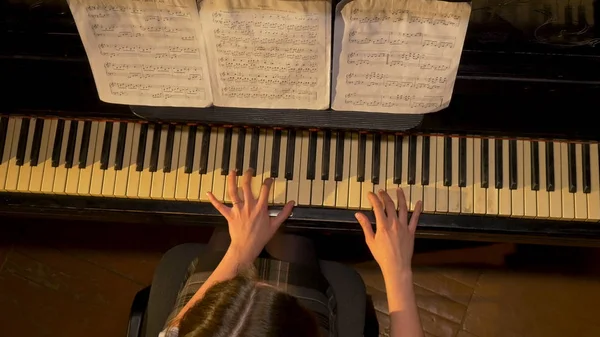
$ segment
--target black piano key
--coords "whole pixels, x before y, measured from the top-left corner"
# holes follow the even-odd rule
[[[124,157],[125,151],[125,146],[127,134],[127,123],[125,122],[121,122],[119,128],[119,133],[117,142],[117,146],[115,160],[115,170],[122,170],[123,166]]]
[[[55,138],[53,146],[53,149],[51,157],[51,161],[52,167],[58,167],[60,158],[62,143],[64,132],[64,127],[65,121],[61,119],[59,119],[57,125]]]
[[[19,137],[17,150],[16,157],[16,162],[15,162],[17,166],[23,166],[25,159],[25,153],[27,144],[30,122],[30,118],[23,118],[22,121]],[[64,126],[64,120],[63,123]]]
[[[417,136],[411,135],[409,138],[409,142],[408,165],[408,172],[407,181],[410,186],[415,184],[416,177],[417,145]]]
[[[444,163],[443,182],[444,186],[452,186],[452,137],[444,137]]]
[[[503,143],[502,139],[496,139],[495,142],[495,188],[500,190],[503,186]]]
[[[587,143],[582,145],[582,171],[583,193],[591,193],[591,177],[590,154],[590,147],[589,143]]]
[[[38,164],[42,138],[43,129],[44,125],[44,119],[38,118],[35,125],[34,129],[34,133],[32,141],[31,153],[29,158],[31,166],[37,166]],[[73,125],[77,126],[77,122],[71,122],[71,130],[73,127]],[[72,147],[74,150],[74,141]],[[0,145],[0,152],[2,148]],[[72,164],[72,157],[71,162]],[[1,163],[1,157],[0,160]]]
[[[279,165],[281,145],[281,130],[277,129],[274,132],[273,138],[272,155],[270,172],[270,176],[274,178],[280,177],[279,176]]]
[[[576,193],[577,191],[576,176],[577,178],[576,161],[576,146],[573,142],[568,145],[568,169],[569,191],[571,193]]]
[[[518,164],[517,151],[517,140],[509,140],[509,189],[514,190],[517,188],[518,180],[517,173],[519,162]]]
[[[249,168],[253,168],[253,176],[255,177],[256,175],[258,163],[259,146],[260,136],[260,129],[255,127],[252,131],[251,144],[251,150],[249,164]]]
[[[193,164],[195,149],[197,126],[193,125],[189,127],[188,138],[187,148],[186,153],[186,158],[185,162],[184,171],[186,174],[190,174],[192,172],[193,168]]]
[[[244,156],[249,154],[244,154],[245,148],[246,129],[244,128],[239,128],[238,131],[238,137],[236,153],[236,157],[235,168],[237,176],[241,176],[244,172]]]
[[[207,174],[208,170],[208,158],[210,146],[211,127],[207,126],[203,128],[203,134],[201,142],[201,148],[199,168],[199,174]],[[192,154],[193,157],[193,151]]]
[[[143,169],[144,159],[146,154],[145,153],[147,139],[148,131],[149,126],[148,123],[143,123],[141,127],[137,152],[136,161],[136,171],[141,172]]]
[[[165,153],[163,167],[163,172],[168,173],[172,170],[171,166],[172,162],[175,131],[176,126],[172,124],[168,125],[166,144],[165,149]]]
[[[231,151],[231,146],[233,130],[232,128],[225,128],[224,137],[222,158],[221,165],[221,175],[228,175],[229,172]]]
[[[539,191],[540,181],[540,176],[539,172],[540,168],[539,157],[539,144],[537,141],[533,141],[530,143],[531,161],[531,189],[535,191]]]
[[[309,131],[309,146],[308,153],[307,170],[307,174],[306,178],[309,180],[314,180],[316,173],[316,161],[317,139],[317,131]]]
[[[372,160],[372,167],[371,171],[372,175],[371,180],[373,184],[379,184],[380,179],[379,175],[380,173],[381,151],[381,134],[377,133],[373,137]]]
[[[393,183],[395,184],[399,184],[401,183],[402,173],[402,145],[403,137],[400,135],[396,135],[394,141],[394,170]]]
[[[344,165],[344,151],[345,151],[344,147],[345,133],[342,131],[338,131],[337,134],[336,143],[335,166],[335,174],[334,181],[342,181],[343,177]]]
[[[357,181],[360,182],[364,182],[365,178],[366,150],[366,140],[367,136],[365,133],[361,133],[360,135],[359,133],[358,144],[358,150],[357,173]]]
[[[287,142],[285,169],[285,178],[288,180],[292,180],[294,175],[294,158],[295,154],[296,136],[296,131],[291,129],[288,133]]]
[[[68,139],[67,140],[67,144],[65,158],[65,168],[73,168],[73,162],[74,158],[76,141],[78,128],[78,121],[71,121]],[[36,127],[37,129],[37,124]]]
[[[100,170],[106,170],[108,167],[108,163],[110,152],[112,136],[113,128],[113,122],[106,122],[104,135],[103,136],[103,141],[101,150],[100,165]]]
[[[459,139],[459,163],[458,161],[459,167],[459,187],[466,187],[467,173],[467,140],[464,136]]]
[[[481,142],[481,187],[484,188],[488,188],[489,186],[489,140],[487,139],[482,139]]]
[[[329,180],[329,172],[331,156],[330,157],[331,151],[331,131],[327,130],[324,134],[322,156],[321,181],[322,180]]]
[[[429,185],[430,177],[430,164],[431,166],[430,159],[430,136],[423,136],[423,140],[422,145],[423,146],[422,153],[423,157],[422,158],[422,166],[421,181],[421,185],[425,186]]]
[[[161,136],[163,126],[160,124],[155,124],[151,149],[149,168],[149,172],[156,172],[158,168],[158,159],[160,150]]]
[[[545,162],[546,168],[546,188],[549,193],[555,190],[555,179],[554,156],[554,144],[551,142],[546,142],[546,164]]]
[[[8,122],[9,121],[8,117],[0,117],[0,163],[2,163],[3,157],[4,148],[6,143],[7,134]]]
[[[79,150],[79,160],[78,167],[81,169],[85,168],[87,165],[88,149],[90,145],[90,138],[92,123],[91,121],[85,121],[83,129],[82,136],[81,146]]]

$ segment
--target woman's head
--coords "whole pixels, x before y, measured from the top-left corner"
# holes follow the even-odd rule
[[[207,290],[203,298],[186,313],[179,324],[179,337],[315,337],[319,336],[319,328],[312,313],[300,305],[296,298],[266,284],[257,282],[251,277],[244,275],[240,275],[232,279],[216,284]]]

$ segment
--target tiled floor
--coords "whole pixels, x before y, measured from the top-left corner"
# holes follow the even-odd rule
[[[150,282],[154,268],[163,253],[170,247],[182,242],[207,240],[211,229],[200,227],[177,227],[115,225],[79,223],[57,225],[49,223],[16,224],[0,218],[0,337],[76,336],[101,337],[125,335],[130,304],[135,293]],[[440,241],[418,241],[414,261],[414,280],[421,317],[427,336],[486,337],[504,337],[599,336],[600,296],[600,250],[564,247],[516,246],[509,244],[471,244],[453,248]],[[354,264],[364,277],[381,323],[381,335],[387,335],[386,302],[382,277],[373,261]]]

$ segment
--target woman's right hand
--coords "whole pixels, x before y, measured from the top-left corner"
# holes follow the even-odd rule
[[[379,197],[373,193],[369,193],[368,198],[373,208],[376,220],[376,231],[374,234],[372,226],[366,215],[359,212],[355,214],[356,218],[362,227],[365,237],[366,243],[375,259],[378,263],[384,275],[392,275],[397,276],[411,272],[411,262],[413,253],[415,232],[422,208],[422,204],[419,200],[408,223],[408,214],[407,203],[402,189],[397,189],[397,193],[398,207],[395,206],[393,201],[385,191],[379,191]]]

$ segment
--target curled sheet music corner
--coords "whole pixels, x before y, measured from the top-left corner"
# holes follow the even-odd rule
[[[336,35],[334,41],[334,90],[332,96],[332,106],[334,110],[419,114],[435,112],[448,107],[453,91],[471,9],[470,4],[465,2],[452,2],[425,0],[355,0],[341,2],[336,9]]]

